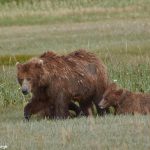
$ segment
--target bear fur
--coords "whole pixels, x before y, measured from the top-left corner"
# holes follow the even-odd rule
[[[45,108],[50,108],[50,116],[54,116],[56,118],[64,118],[68,117],[69,104],[71,103],[71,100],[79,102],[81,109],[86,116],[91,115],[92,101],[96,106],[100,115],[101,110],[98,106],[98,104],[107,87],[109,82],[106,68],[102,61],[93,54],[84,50],[79,50],[69,54],[65,56],[59,56],[53,52],[47,52],[43,54],[37,58],[33,58],[25,63],[23,64],[17,64],[17,72],[18,80],[22,88],[22,93],[26,94],[30,92],[32,93],[32,97],[30,102],[25,106],[24,111],[24,115],[27,120],[31,115],[36,113]]]
[[[115,84],[117,83],[112,83],[105,92],[103,96],[103,98],[99,104],[100,107],[102,108],[106,108],[112,106],[113,106],[115,110],[115,114],[149,114],[150,112],[150,94],[146,93],[136,92],[131,92],[125,89],[121,89]]]

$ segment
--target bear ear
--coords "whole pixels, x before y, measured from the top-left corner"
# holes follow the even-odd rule
[[[16,64],[17,69],[19,70],[21,68],[22,64],[21,65],[18,61]]]
[[[109,89],[114,90],[118,88],[116,87],[118,87],[116,83],[112,83],[109,85]]]
[[[41,58],[39,61],[39,64],[43,65],[43,60]]]
[[[36,67],[39,67],[43,66],[43,60],[41,59],[39,59],[36,64]]]
[[[121,96],[123,92],[123,89],[120,89],[116,91],[115,94],[117,96]]]

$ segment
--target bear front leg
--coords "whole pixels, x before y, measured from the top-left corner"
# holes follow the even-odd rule
[[[31,102],[27,104],[24,108],[24,116],[25,120],[29,121],[29,120],[31,116],[32,103]]]
[[[67,101],[68,100],[64,95],[63,93],[59,93],[55,101],[55,118],[62,119],[64,119],[68,117],[69,116],[69,112],[68,105],[69,105]]]
[[[42,110],[43,110],[48,106],[46,104],[38,101],[31,101],[31,102],[27,104],[24,108],[24,118],[29,121],[29,120],[31,116],[32,115],[37,113],[41,111]]]

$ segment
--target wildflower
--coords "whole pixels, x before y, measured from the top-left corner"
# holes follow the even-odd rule
[[[8,148],[8,146],[6,145],[0,145],[0,149],[3,149],[4,150]]]

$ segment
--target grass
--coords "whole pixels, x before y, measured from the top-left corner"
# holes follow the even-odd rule
[[[50,149],[80,149],[78,150],[87,149],[108,149],[135,149],[140,150],[145,149],[149,149],[150,145],[149,143],[150,137],[149,138],[150,130],[150,125],[149,127],[150,121],[149,116],[117,116],[115,117],[111,115],[103,118],[84,118],[70,119],[63,121],[58,120],[54,121],[43,120],[39,121],[33,120],[29,123],[23,122],[21,118],[21,110],[15,109],[10,118],[10,113],[6,112],[1,113],[1,115],[0,138],[1,144],[8,146],[8,149],[14,150],[27,149],[45,150]]]
[[[109,74],[111,80],[115,80],[121,86],[129,89],[133,91],[150,92],[150,43],[150,37],[149,0],[126,0],[122,1],[116,0],[72,0],[44,0],[39,2],[35,0],[21,1],[23,0],[1,0],[0,3],[0,145],[8,145],[7,149],[16,150],[20,150],[32,149],[34,150],[63,149],[130,149],[145,150],[150,148],[149,140],[150,128],[150,121],[149,116],[116,116],[110,115],[105,117],[87,118],[80,118],[64,120],[41,120],[38,116],[33,117],[29,123],[23,121],[23,109],[30,96],[22,96],[16,77],[16,71],[15,62],[23,62],[31,57],[36,56],[47,50],[52,50],[60,54],[66,54],[79,48],[84,48],[92,52],[104,61],[107,66]]]
[[[26,1],[17,1],[13,0],[8,3],[7,2],[0,3],[0,25],[2,26],[17,25],[27,25],[48,24],[46,23],[52,24],[66,22],[80,22],[95,21],[103,19],[120,18],[142,18],[144,17],[149,18],[149,4],[150,4],[149,0],[127,0],[123,1],[115,0],[109,1],[111,0],[77,0],[79,1],[73,0],[74,1],[66,0],[54,0],[56,1],[51,0],[37,1],[38,0]]]
[[[0,27],[0,55],[8,55],[6,56],[14,55],[23,55],[24,53],[27,55],[37,55],[47,50],[53,50],[62,53],[72,51],[79,48],[84,48],[98,52],[103,53],[110,50],[110,53],[113,53],[121,55],[121,53],[127,53],[135,55],[139,55],[140,53],[146,55],[149,50],[149,44],[150,40],[149,37],[150,31],[149,29],[150,25],[148,19],[126,20],[117,20],[113,20],[101,21],[86,23],[69,23],[53,25],[27,26],[19,27],[21,26],[5,27]]]

